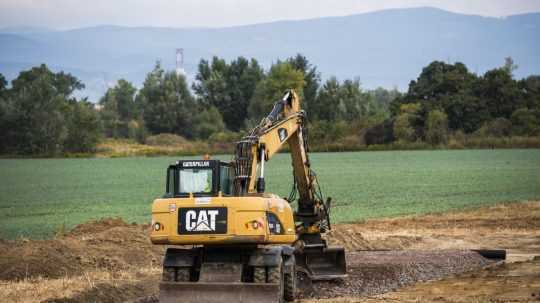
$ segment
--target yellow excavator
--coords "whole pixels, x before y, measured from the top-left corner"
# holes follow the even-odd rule
[[[180,160],[167,168],[166,194],[152,203],[151,242],[158,245],[168,245],[163,263],[163,270],[159,299],[161,303],[175,302],[281,302],[294,301],[296,289],[296,273],[302,271],[311,281],[346,278],[346,266],[345,253],[343,247],[329,247],[322,235],[331,228],[329,213],[331,199],[324,200],[309,160],[305,125],[306,115],[300,108],[300,99],[293,90],[288,90],[266,118],[237,143],[233,161],[229,163],[216,160]],[[265,191],[265,164],[287,143],[291,155],[294,180],[291,195],[285,199]],[[297,206],[293,211],[292,202]]]

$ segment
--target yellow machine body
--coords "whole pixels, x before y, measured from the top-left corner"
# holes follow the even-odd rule
[[[266,244],[291,244],[297,239],[293,216],[293,211],[288,202],[273,194],[264,194],[259,196],[228,197],[224,196],[156,199],[153,203],[152,210],[152,224],[151,241],[155,244],[182,245]],[[218,207],[227,209],[226,234],[203,234],[179,235],[178,230],[182,224],[190,224],[182,221],[178,215],[181,209],[205,208],[212,209]],[[273,235],[270,231],[268,217],[271,213],[276,216],[281,224],[282,233]],[[205,219],[192,217],[193,224]]]

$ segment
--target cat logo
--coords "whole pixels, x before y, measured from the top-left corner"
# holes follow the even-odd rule
[[[227,233],[227,227],[226,221],[227,217],[227,209],[222,207],[218,208],[190,208],[189,209],[183,208],[179,210],[179,234],[194,234],[198,233],[202,234],[209,233]]]
[[[187,231],[196,231],[200,232],[205,231],[215,231],[216,225],[216,216],[220,213],[216,210],[207,210],[209,211],[202,210],[197,213],[195,210],[190,210],[186,212],[185,223]]]

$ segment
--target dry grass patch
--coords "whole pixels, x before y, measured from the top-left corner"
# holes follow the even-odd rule
[[[72,300],[82,302],[86,301],[87,294],[94,296],[94,291],[102,294],[104,301],[108,298],[114,301],[133,299],[147,294],[149,290],[157,291],[157,283],[151,283],[158,280],[161,272],[161,267],[154,267],[146,267],[135,270],[115,271],[94,271],[88,272],[84,271],[78,276],[67,276],[55,279],[49,279],[41,277],[31,278],[18,281],[6,281],[0,282],[0,296],[5,302],[24,303],[48,301],[68,301]],[[120,297],[114,298],[109,298],[113,294]],[[101,291],[107,288],[107,292]],[[98,297],[93,298],[96,301]]]

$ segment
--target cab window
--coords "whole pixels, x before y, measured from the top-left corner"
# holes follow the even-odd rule
[[[212,169],[181,169],[179,172],[179,178],[178,189],[179,193],[183,194],[190,193],[210,193],[212,190]]]
[[[174,191],[175,189],[174,184],[174,180],[175,170],[173,167],[169,167],[167,171],[167,175],[166,192],[166,196],[174,196]]]
[[[220,191],[225,195],[230,195],[232,192],[232,188],[231,173],[232,171],[230,166],[222,165],[220,167]]]

